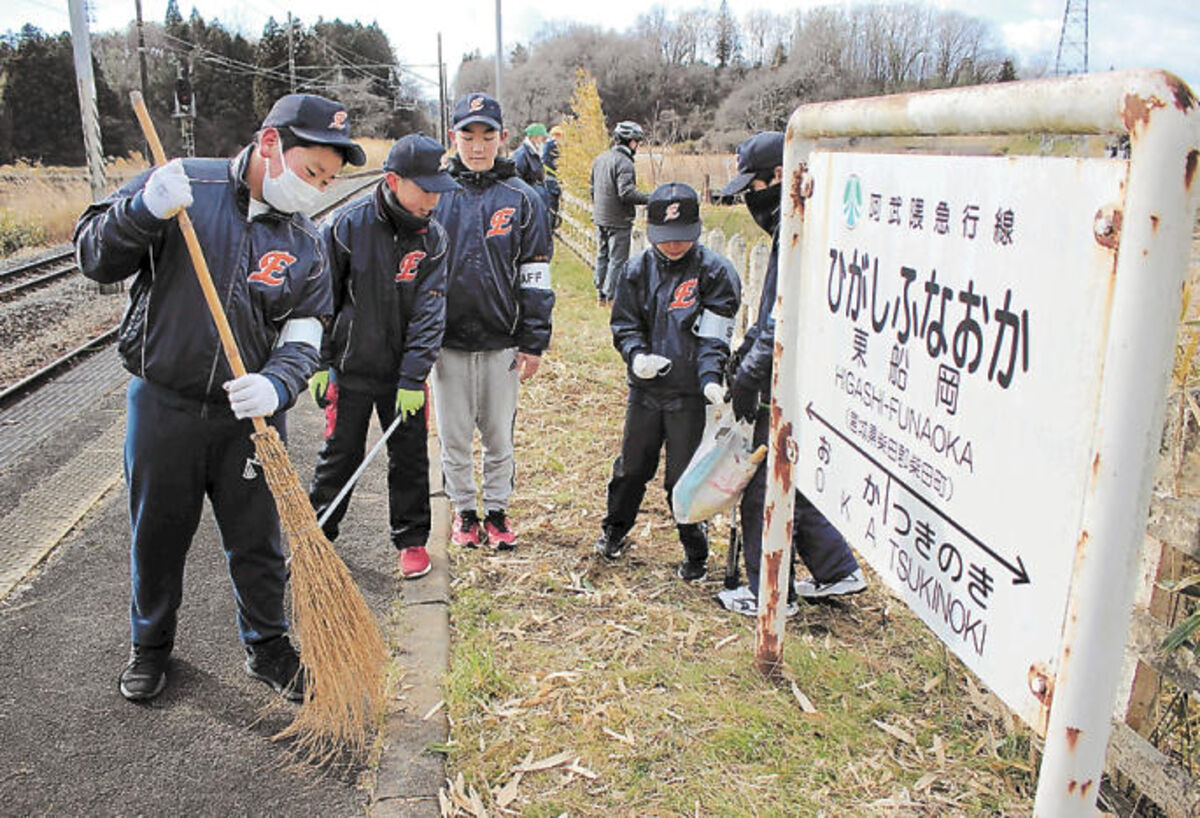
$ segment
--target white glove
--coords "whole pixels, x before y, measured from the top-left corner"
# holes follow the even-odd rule
[[[708,403],[714,405],[723,403],[725,399],[726,391],[719,382],[710,382],[703,387],[703,395]]]
[[[274,386],[268,377],[256,373],[251,373],[227,382],[223,385],[227,392],[231,408],[238,419],[270,416],[278,408],[279,398]]]
[[[666,374],[670,370],[672,363],[670,359],[660,355],[639,353],[634,356],[631,366],[634,375],[638,378],[648,380]]]
[[[154,171],[148,178],[143,191],[143,200],[146,206],[156,218],[164,220],[172,217],[180,210],[193,204],[190,182],[184,170],[180,159],[174,159]]]

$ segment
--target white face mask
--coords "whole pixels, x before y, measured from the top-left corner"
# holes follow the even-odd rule
[[[262,194],[265,201],[273,208],[284,213],[309,212],[315,208],[323,192],[307,183],[291,170],[284,161],[283,172],[275,177],[271,177],[268,158],[268,167],[263,175]]]

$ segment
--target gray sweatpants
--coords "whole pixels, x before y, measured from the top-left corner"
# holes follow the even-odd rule
[[[473,462],[473,441],[475,428],[480,430],[483,458],[483,490],[484,512],[505,509],[515,486],[514,429],[519,387],[519,374],[516,367],[517,348],[488,351],[466,351],[443,348],[432,372],[435,410],[440,441],[444,489],[456,512],[477,509]]]

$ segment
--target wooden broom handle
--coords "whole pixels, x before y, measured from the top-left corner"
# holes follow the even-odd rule
[[[218,331],[223,349],[235,378],[242,377],[247,373],[226,315],[212,280],[211,274],[194,228],[186,209],[180,209],[176,216],[193,264],[197,278]],[[129,96],[145,138],[149,144],[155,165],[162,166],[168,161],[141,93],[133,90]],[[255,416],[252,420],[257,433],[267,429],[265,419]]]

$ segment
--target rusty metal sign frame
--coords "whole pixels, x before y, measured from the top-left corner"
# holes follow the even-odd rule
[[[820,140],[852,137],[1035,134],[1126,134],[1131,144],[1124,211],[1097,218],[1097,239],[1118,242],[1109,331],[1105,345],[1092,465],[1078,536],[1057,672],[1045,692],[1050,710],[1035,802],[1035,815],[1065,818],[1094,814],[1138,573],[1137,568],[1158,448],[1194,212],[1200,151],[1200,117],[1195,96],[1181,79],[1164,71],[1138,70],[815,104],[798,107],[788,122],[780,246],[803,247],[806,205],[814,190],[805,169],[808,154]],[[780,256],[774,379],[760,596],[755,663],[764,674],[775,676],[782,667],[786,593],[790,561],[784,558],[791,544],[795,454],[798,450],[793,432],[804,420],[795,377],[799,328],[796,284],[804,274],[800,252]]]

